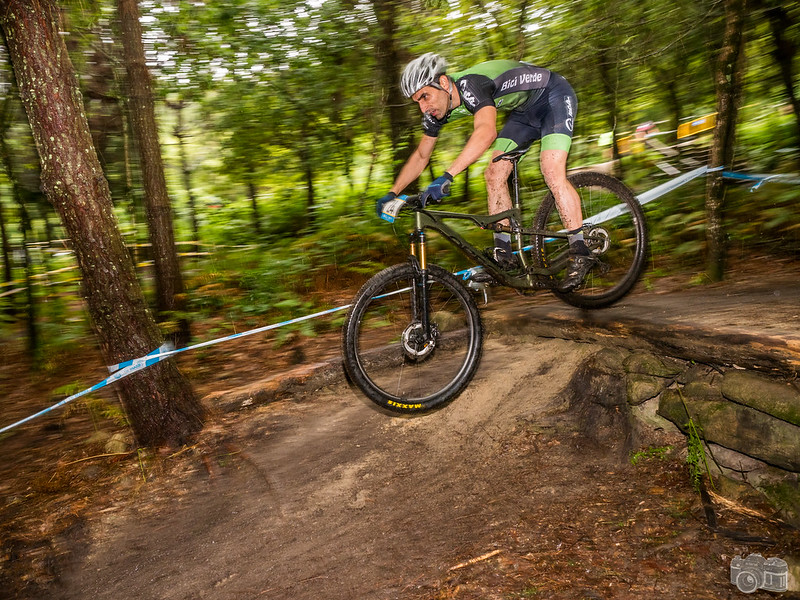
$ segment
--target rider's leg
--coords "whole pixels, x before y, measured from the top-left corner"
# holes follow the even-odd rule
[[[568,152],[561,149],[542,149],[540,153],[540,165],[542,174],[546,184],[555,197],[556,204],[564,226],[569,231],[581,228],[583,222],[579,195],[567,179],[566,167]]]
[[[508,184],[508,180],[513,168],[511,162],[504,160],[493,163],[493,159],[503,153],[499,150],[494,150],[484,174],[486,182],[489,213],[493,215],[513,208]],[[505,268],[513,268],[516,264],[512,250],[510,234],[506,233],[494,233],[494,249],[492,258]],[[507,219],[500,223],[508,226]]]
[[[540,153],[541,170],[546,183],[554,195],[557,207],[564,226],[568,231],[574,231],[582,227],[583,221],[579,195],[566,177],[566,164],[569,146],[568,135],[551,134],[542,138],[542,149]],[[594,260],[581,232],[575,232],[568,235],[569,249],[569,261],[566,272],[559,287],[561,291],[568,292],[577,288],[594,265]]]
[[[487,188],[489,213],[493,215],[512,208],[512,204],[508,184],[508,180],[513,168],[511,162],[507,160],[503,160],[496,162],[492,161],[503,152],[496,150],[492,152],[491,160],[484,173]]]

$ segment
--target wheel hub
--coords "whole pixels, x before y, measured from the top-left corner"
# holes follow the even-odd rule
[[[431,334],[429,337],[425,335],[424,329],[421,323],[411,323],[404,331],[402,337],[403,348],[407,356],[414,359],[421,359],[426,357],[434,350],[436,343],[436,339],[438,332],[435,325],[431,325]]]
[[[588,246],[593,254],[598,255],[606,253],[610,246],[610,237],[609,233],[605,228],[599,227],[595,227],[590,229],[587,235]]]

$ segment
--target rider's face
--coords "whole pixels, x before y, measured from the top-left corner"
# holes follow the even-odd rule
[[[412,96],[412,100],[418,103],[421,112],[429,114],[437,119],[443,119],[447,112],[449,107],[449,94],[446,90],[439,89],[433,86],[425,86]],[[449,87],[449,81],[445,82],[440,80],[440,84],[444,83],[445,88]]]

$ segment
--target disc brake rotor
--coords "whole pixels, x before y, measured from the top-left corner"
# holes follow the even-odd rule
[[[402,335],[402,340],[403,348],[407,356],[414,359],[426,358],[434,349],[436,344],[437,330],[434,324],[431,327],[431,337],[426,336],[423,327],[421,323],[411,323],[405,330]]]
[[[607,252],[610,246],[610,239],[609,232],[605,229],[601,227],[594,227],[588,232],[587,237],[588,246],[593,254],[597,255],[601,255]]]

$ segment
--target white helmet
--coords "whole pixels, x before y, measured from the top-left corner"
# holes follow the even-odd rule
[[[404,70],[401,79],[400,85],[402,93],[409,98],[419,90],[425,86],[432,85],[439,88],[438,80],[441,75],[445,74],[447,66],[446,60],[442,57],[434,53],[426,53],[409,63]]]

